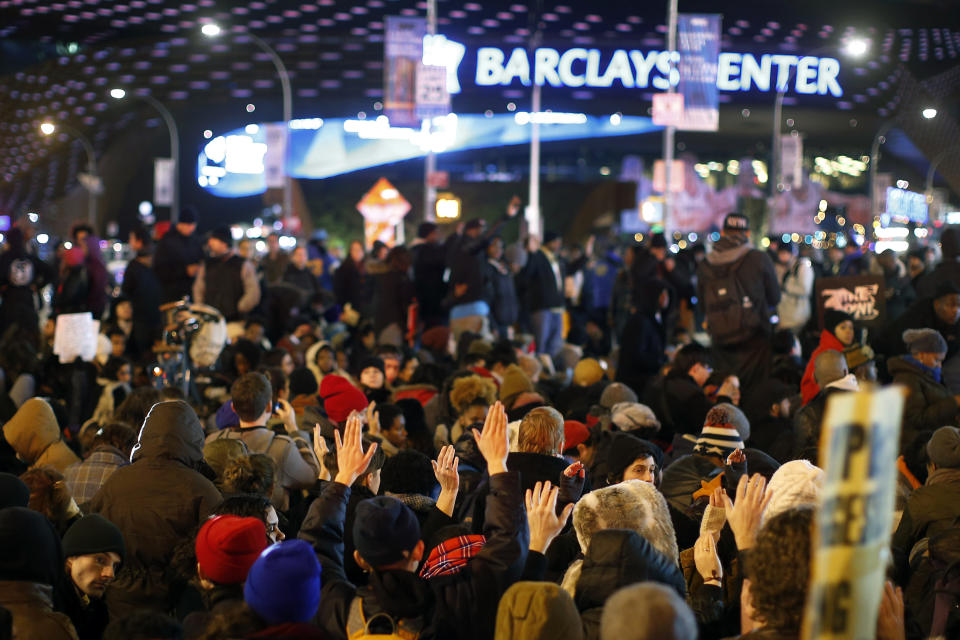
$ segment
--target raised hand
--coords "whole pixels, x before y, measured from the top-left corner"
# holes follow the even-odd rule
[[[338,472],[334,481],[351,487],[355,480],[366,471],[377,448],[377,443],[372,443],[365,453],[363,449],[362,429],[363,423],[362,418],[357,415],[351,415],[347,420],[342,439],[339,431],[335,431],[335,438],[338,466]]]
[[[288,434],[295,434],[298,430],[298,426],[296,420],[295,410],[289,402],[283,399],[278,399],[279,407],[276,412],[277,416],[282,420],[284,428]]]
[[[509,451],[509,446],[507,430],[507,417],[502,403],[498,401],[488,410],[482,433],[473,428],[472,432],[480,451],[487,463],[488,472],[490,476],[507,471],[506,462]]]
[[[442,489],[436,503],[437,508],[448,516],[452,517],[459,488],[458,458],[452,445],[447,445],[441,449],[436,461],[431,461],[436,479]]]
[[[726,516],[734,535],[738,549],[742,550],[749,549],[754,545],[759,528],[763,512],[772,497],[772,493],[766,490],[766,479],[759,474],[755,474],[751,477],[742,476],[738,484],[736,494],[736,502],[732,502],[727,494],[723,494]]]
[[[537,482],[533,490],[526,490],[525,501],[526,512],[530,535],[529,550],[545,553],[550,544],[563,529],[566,524],[575,505],[571,503],[566,506],[558,516],[556,511],[559,488],[554,486],[548,481],[544,483]]]
[[[895,586],[888,580],[885,584],[878,613],[877,640],[904,640],[906,636],[904,620],[904,603],[902,589]]]
[[[369,432],[370,435],[377,436],[381,436],[381,431],[379,419],[379,412],[376,411],[376,401],[370,401],[365,411],[365,417]]]
[[[704,581],[704,583],[709,585],[720,586],[723,573],[722,564],[719,557],[714,536],[709,533],[703,533],[697,540],[694,547],[694,557],[697,570]]]
[[[326,467],[324,463],[325,456],[328,452],[329,448],[325,439],[322,434],[319,424],[314,427],[313,434],[313,451],[317,458],[319,465],[318,479],[323,480],[331,480],[330,472]]]

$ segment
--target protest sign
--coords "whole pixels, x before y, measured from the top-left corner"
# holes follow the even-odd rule
[[[61,363],[69,363],[74,362],[78,356],[84,361],[91,362],[96,355],[97,351],[99,327],[100,323],[94,320],[90,311],[85,313],[63,314],[57,316],[55,328],[53,353],[58,356]]]
[[[815,285],[817,312],[820,326],[823,327],[824,310],[829,309],[839,310],[851,315],[858,326],[876,329],[882,327],[886,317],[885,301],[886,297],[883,277],[878,275],[865,275],[822,278],[817,279]]]
[[[858,640],[876,637],[877,617],[890,553],[889,546],[892,532],[898,448],[905,394],[902,387],[895,386],[877,390],[834,394],[829,398],[820,443],[820,459],[826,472],[815,522],[810,585],[801,636],[806,640]]]

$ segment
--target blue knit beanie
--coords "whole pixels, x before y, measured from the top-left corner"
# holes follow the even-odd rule
[[[421,534],[419,522],[412,510],[396,498],[384,496],[380,496],[362,501],[357,506],[353,528],[354,544],[361,557],[374,568],[392,564],[403,559],[403,552],[412,550],[420,540]]]
[[[244,588],[245,603],[270,625],[294,622],[307,622],[316,614],[320,599],[321,587],[321,567],[310,544],[303,540],[295,539],[281,542],[265,549],[251,567]]]

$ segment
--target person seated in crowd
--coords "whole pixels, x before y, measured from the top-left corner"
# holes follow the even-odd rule
[[[824,314],[824,326],[818,347],[814,350],[810,357],[801,382],[802,403],[806,406],[819,392],[821,388],[817,383],[814,374],[815,361],[820,354],[829,350],[842,352],[853,344],[855,340],[855,328],[852,316],[844,312],[833,309],[825,309]]]
[[[79,462],[79,457],[64,443],[56,415],[47,400],[35,397],[26,401],[9,421],[4,424],[2,430],[4,439],[13,449],[19,458],[32,468],[49,465],[62,473],[70,466]]]
[[[497,400],[497,386],[491,379],[482,377],[478,375],[469,375],[455,380],[449,394],[451,408],[455,416],[455,422],[449,426],[443,425],[438,425],[435,431],[434,446],[439,449],[443,446],[456,443],[473,425],[483,422],[491,405]]]
[[[125,558],[125,544],[120,530],[106,519],[96,514],[91,514],[78,519],[63,536],[62,547],[66,574],[72,586],[64,596],[67,603],[66,610],[77,632],[79,640],[100,640],[109,622],[108,611],[103,599]]]
[[[604,607],[600,622],[600,640],[696,640],[698,631],[695,617],[681,595],[677,594],[676,590],[656,582],[639,582],[618,590],[609,597]]]
[[[129,464],[130,454],[137,440],[137,434],[126,424],[117,422],[105,425],[97,430],[83,461],[70,466],[64,472],[65,481],[70,492],[78,504],[82,506],[89,502],[99,489],[116,469]]]
[[[22,474],[20,478],[30,491],[29,504],[30,508],[43,514],[54,526],[61,536],[82,516],[82,512],[67,487],[63,474],[50,466],[33,467]]]
[[[805,459],[817,463],[819,455],[819,446],[822,423],[828,399],[833,394],[859,390],[859,384],[855,376],[849,373],[845,357],[840,351],[826,350],[819,355],[814,364],[814,375],[819,391],[810,402],[799,410],[794,417],[792,458]]]
[[[231,387],[231,403],[239,418],[239,426],[209,435],[207,442],[227,438],[243,440],[250,452],[268,454],[275,463],[278,476],[272,501],[283,511],[289,508],[290,492],[312,487],[317,478],[319,467],[306,433],[299,430],[294,410],[288,402],[281,400],[275,413],[281,418],[286,435],[279,435],[265,426],[275,411],[272,405],[272,390],[269,380],[261,373],[251,372],[239,378]]]
[[[941,426],[954,423],[960,413],[960,396],[952,394],[942,382],[942,367],[947,351],[947,344],[942,335],[934,329],[909,329],[904,332],[903,340],[907,347],[907,354],[890,359],[887,366],[894,382],[905,386],[908,390],[901,433],[901,445],[908,444],[919,431],[936,429]]]

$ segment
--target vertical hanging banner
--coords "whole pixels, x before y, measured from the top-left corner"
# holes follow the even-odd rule
[[[173,203],[173,190],[175,175],[173,159],[169,158],[155,158],[154,169],[154,193],[153,204],[157,206],[171,206]]]
[[[450,95],[447,88],[447,71],[446,67],[420,64],[416,76],[416,116],[420,119],[429,119],[435,117],[447,115],[450,111]]]
[[[828,401],[819,450],[825,478],[816,515],[810,584],[801,637],[805,640],[857,640],[876,637],[877,618],[890,551],[901,422],[906,394],[902,387],[894,386],[882,389],[833,394]]]
[[[717,131],[719,122],[717,75],[720,49],[721,14],[696,14],[680,13],[678,16],[677,29],[679,57],[679,74],[678,93],[683,96],[683,119],[679,128],[683,130],[700,131]]]
[[[417,81],[418,69],[422,66],[423,48],[423,39],[426,33],[426,22],[424,18],[392,16],[387,16],[385,20],[384,111],[392,126],[405,127],[417,127],[420,123],[416,113],[417,103]]]
[[[286,173],[285,169],[287,144],[287,126],[282,123],[263,124],[266,141],[266,150],[263,157],[264,172],[267,188],[283,188],[285,184]]]
[[[799,135],[795,135],[790,134],[781,136],[781,182],[785,185],[790,184],[793,189],[801,189],[803,185],[803,138]]]

